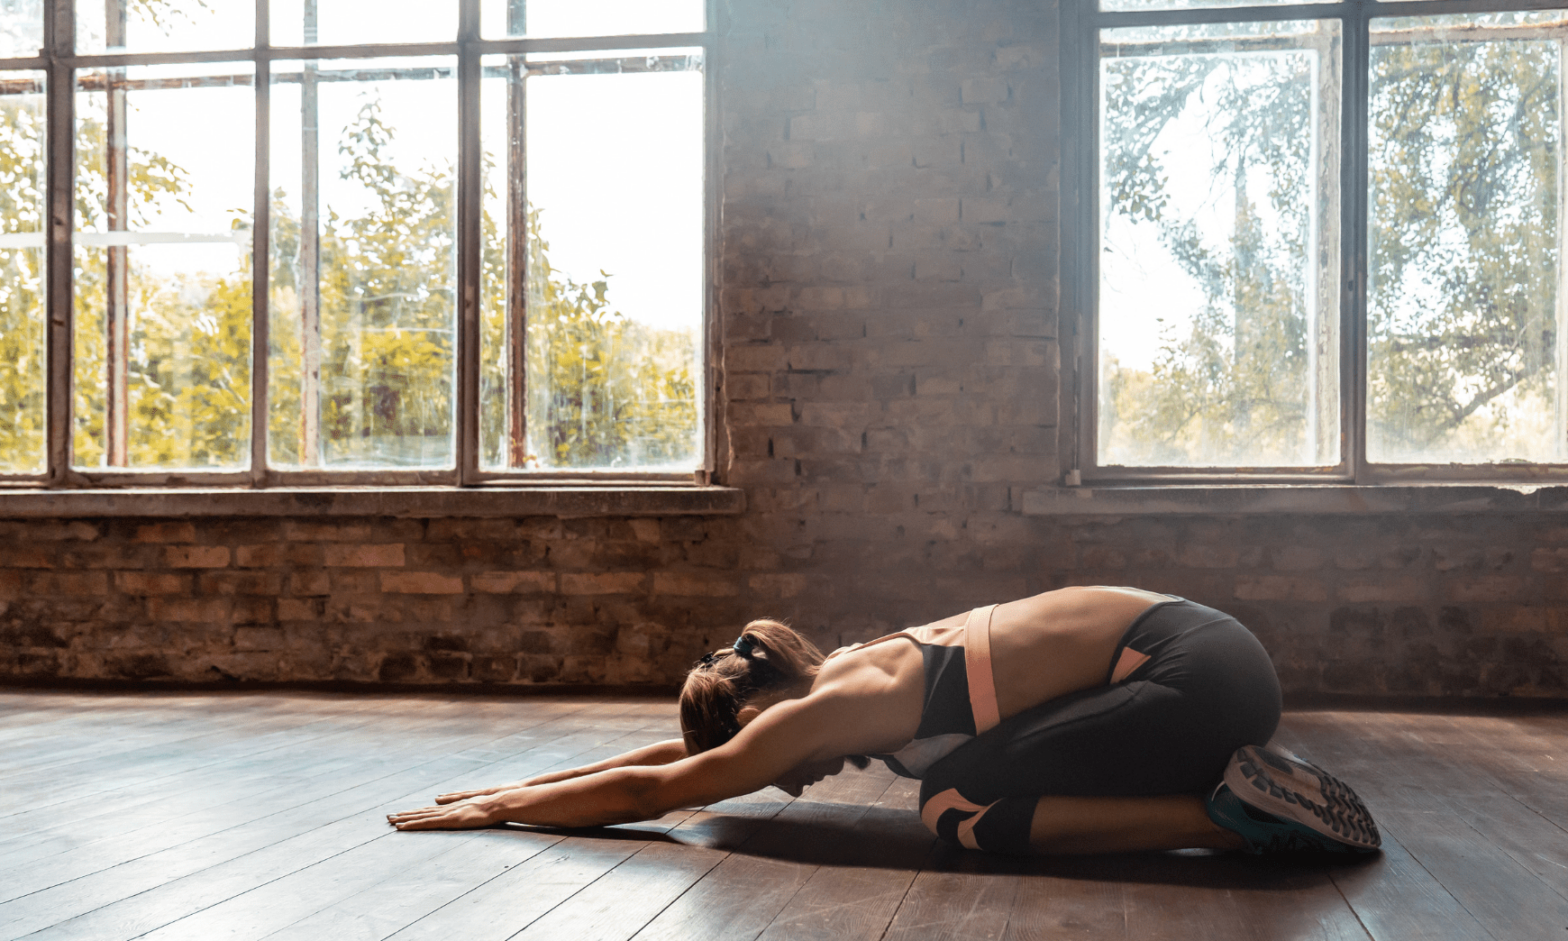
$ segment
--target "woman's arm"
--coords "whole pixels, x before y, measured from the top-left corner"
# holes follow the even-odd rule
[[[663,765],[613,767],[566,780],[517,788],[452,803],[390,815],[387,820],[400,830],[479,828],[504,821],[543,826],[586,827],[653,819],[680,807],[700,806],[761,789],[806,763],[867,751],[863,725],[867,704],[857,698],[815,693],[803,699],[787,701],[768,709],[725,746]]]
[[[662,765],[688,757],[684,740],[673,739],[636,749],[587,766],[544,774],[518,782],[487,788],[451,792],[439,795],[436,799],[438,805],[448,804],[476,797],[491,795],[514,789],[564,781],[620,767]]]

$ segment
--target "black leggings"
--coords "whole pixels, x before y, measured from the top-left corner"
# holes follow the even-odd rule
[[[968,847],[1007,853],[1027,853],[1032,814],[1040,796],[1147,796],[1202,793],[1218,781],[1231,754],[1243,745],[1265,745],[1277,727],[1282,708],[1280,689],[1270,658],[1255,637],[1231,616],[1191,601],[1175,600],[1152,606],[1127,629],[1112,658],[1113,665],[1127,647],[1150,658],[1120,683],[1091,688],[1040,704],[1011,717],[948,754],[926,771],[921,790],[921,818],[943,840]]]

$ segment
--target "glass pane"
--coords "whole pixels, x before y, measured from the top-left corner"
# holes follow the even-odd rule
[[[1368,339],[1368,451],[1371,461],[1395,463],[1565,461],[1565,396],[1558,378],[1568,352],[1560,244],[1562,145],[1561,11],[1374,20],[1370,66],[1370,279]]]
[[[270,41],[274,46],[335,45],[380,43],[456,41],[459,3],[452,0],[272,0],[270,15]]]
[[[42,72],[0,72],[0,474],[41,473],[46,465],[44,259],[45,167],[45,86]]]
[[[1214,467],[1332,466],[1339,461],[1338,335],[1340,38],[1336,21],[1103,31],[1102,35],[1098,348],[1098,461],[1103,465]]]
[[[1274,6],[1299,4],[1304,0],[1100,0],[1100,9],[1109,12],[1146,12],[1172,10],[1218,8],[1248,6]]]
[[[251,413],[251,223],[254,123],[253,69],[249,62],[145,67],[78,73],[75,268],[75,463],[82,467],[243,469],[249,465]]]
[[[0,0],[0,57],[20,57],[39,55],[43,43],[42,18],[43,0]]]
[[[291,468],[452,468],[454,464],[454,386],[456,242],[456,67],[452,58],[275,62],[271,98],[272,225],[269,434],[270,463]]]
[[[247,49],[253,46],[255,37],[255,0],[76,0],[76,33],[77,51],[82,54],[103,53],[107,51],[156,52]]]
[[[700,403],[703,308],[703,85],[700,50],[685,49],[618,60],[618,53],[589,54],[575,62],[486,58],[483,100],[486,183],[482,438],[482,457],[486,467],[692,469],[701,460]],[[522,363],[510,363],[507,310],[527,321]],[[525,173],[508,178],[507,167],[525,149]],[[507,265],[508,244],[516,246],[516,264]],[[527,387],[519,404],[513,382]]]
[[[481,15],[482,35],[495,38],[520,36],[539,37],[567,37],[699,32],[704,29],[705,13],[703,0],[482,0]]]

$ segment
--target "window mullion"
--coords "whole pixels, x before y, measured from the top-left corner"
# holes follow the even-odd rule
[[[1559,462],[1568,462],[1568,171],[1564,171],[1568,163],[1568,38],[1560,36],[1557,40],[1558,53],[1557,218],[1556,222],[1557,272],[1555,343],[1555,385],[1554,434],[1555,456]]]
[[[47,291],[47,388],[48,470],[50,483],[63,486],[70,477],[72,417],[73,334],[72,233],[74,210],[72,197],[74,158],[74,74],[66,60],[74,49],[75,20],[72,0],[55,0],[47,6],[45,46],[48,56],[46,173],[48,198],[46,265]]]
[[[1367,349],[1367,284],[1369,268],[1368,148],[1369,96],[1369,16],[1359,7],[1344,20],[1344,51],[1342,164],[1344,171],[1342,188],[1342,224],[1341,365],[1343,461],[1357,483],[1366,483],[1368,476],[1366,455]]]
[[[528,205],[526,165],[526,83],[528,75],[523,54],[508,57],[507,104],[507,184],[506,287],[507,425],[508,445],[507,466],[514,470],[527,466],[527,380],[526,353],[527,311]],[[510,35],[523,35],[526,31],[526,0],[508,0],[507,30]]]
[[[256,91],[254,187],[252,221],[252,302],[251,427],[251,482],[259,485],[266,481],[268,453],[270,364],[270,116],[270,60],[264,54],[256,56],[254,77]],[[270,41],[270,0],[256,0],[256,49],[264,53]]]
[[[458,96],[459,100],[457,283],[460,287],[456,352],[456,384],[457,475],[459,483],[473,483],[478,471],[479,431],[479,374],[481,245],[482,233],[482,170],[480,128],[481,61],[476,45],[479,35],[479,0],[461,0],[459,30]]]

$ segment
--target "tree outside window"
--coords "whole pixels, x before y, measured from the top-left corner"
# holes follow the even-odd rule
[[[562,2],[551,0],[474,0],[438,5],[408,0],[80,0],[0,1],[0,477],[135,483],[139,475],[253,483],[323,478],[463,482],[540,472],[690,472],[704,465],[704,12],[701,0]],[[49,346],[49,265],[70,266],[69,347]],[[48,186],[70,194],[72,254],[48,255]],[[74,16],[74,40],[43,48],[46,17]],[[73,164],[49,170],[50,131],[69,130]],[[69,363],[69,401],[52,400],[50,374]],[[69,407],[70,424],[55,423],[70,449],[50,448],[51,420]],[[330,59],[301,55],[314,45],[332,46]],[[210,50],[239,50],[217,63]]]
[[[1562,247],[1565,10],[1484,11],[1405,17],[1400,2],[1355,4],[1349,16],[1298,20],[1289,4],[1259,4],[1246,16],[1224,3],[1106,1],[1088,20],[1094,37],[1097,139],[1096,335],[1091,466],[1105,475],[1292,472],[1364,479],[1386,473],[1504,474],[1568,463],[1568,400],[1560,378],[1568,364]]]

